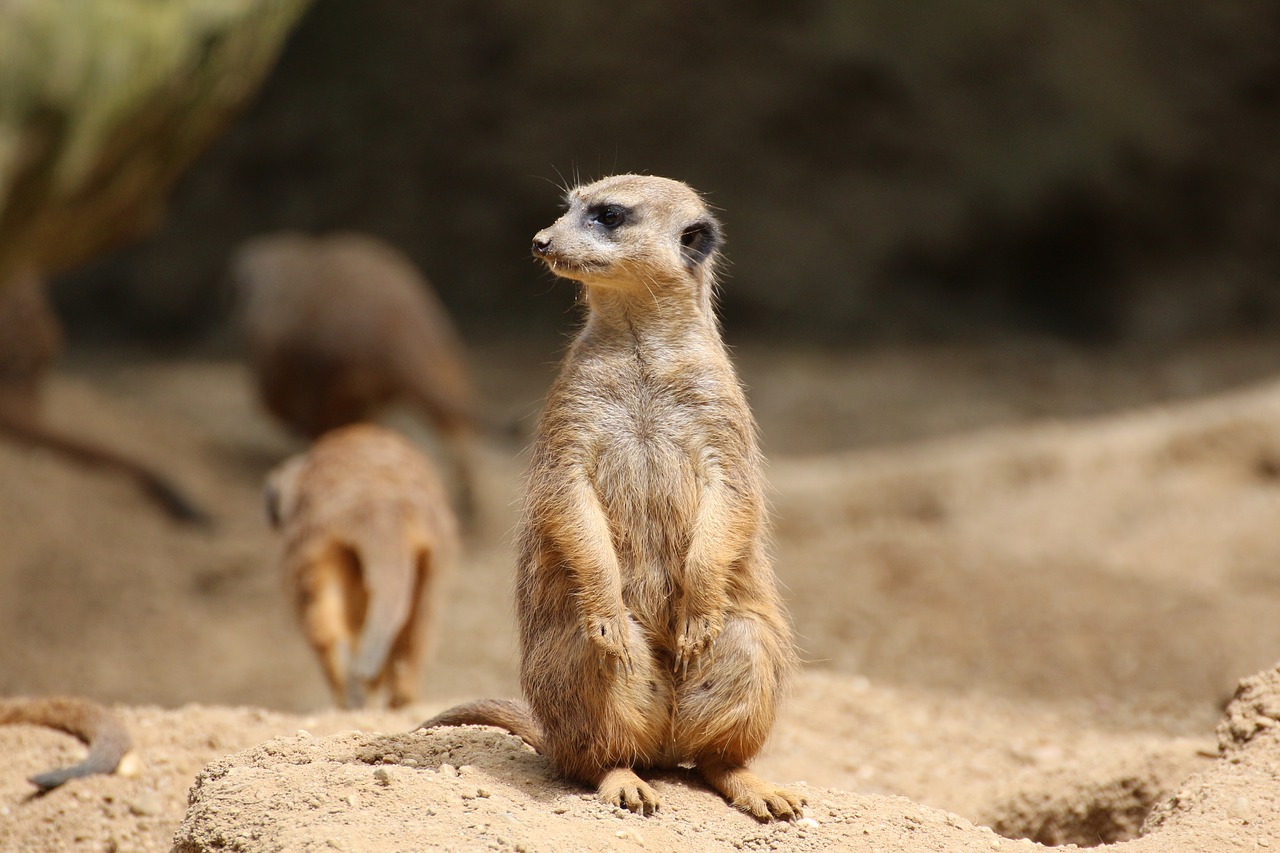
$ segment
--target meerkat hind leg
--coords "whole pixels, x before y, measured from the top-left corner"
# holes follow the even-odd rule
[[[649,815],[660,809],[661,801],[655,791],[630,768],[622,767],[606,771],[597,784],[597,797],[606,804],[625,808],[638,814]]]
[[[351,681],[349,676],[359,623],[363,616],[365,595],[354,558],[336,547],[308,566],[302,601],[302,620],[305,633],[319,659],[326,681],[337,704],[345,708],[363,707],[365,699],[363,685]]]
[[[418,697],[424,647],[427,639],[424,635],[426,627],[423,609],[430,609],[431,603],[424,600],[423,590],[434,567],[431,552],[424,552],[418,556],[418,573],[414,588],[411,609],[405,624],[390,651],[385,672],[388,689],[389,708],[399,708],[415,702]]]
[[[630,674],[601,659],[597,647],[575,620],[551,627],[542,626],[549,632],[535,648],[534,665],[541,667],[542,678],[526,681],[526,696],[535,715],[547,725],[543,746],[539,748],[566,778],[597,789],[600,801],[647,815],[659,809],[660,801],[653,789],[636,775],[632,766],[649,766],[657,760],[669,735],[669,715],[673,697],[668,670],[654,658],[642,629],[631,616],[626,618],[634,667]]]
[[[757,616],[732,616],[726,622],[709,658],[677,688],[676,740],[696,758],[696,767],[701,776],[732,804],[761,820],[798,818],[804,800],[752,774],[745,766],[762,746],[772,725],[787,657],[784,635]]]
[[[750,814],[761,821],[778,820],[794,820],[801,817],[804,799],[756,775],[745,767],[705,759],[699,762],[697,769],[706,782],[719,792],[734,806]]]

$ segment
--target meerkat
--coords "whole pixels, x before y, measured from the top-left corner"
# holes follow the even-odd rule
[[[722,228],[697,193],[683,183],[658,177],[620,175],[570,190],[565,214],[533,238],[533,252],[555,275],[581,283],[588,314],[546,399],[533,451],[519,536],[515,591],[520,642],[520,681],[526,701],[484,700],[449,710],[422,725],[486,724],[508,728],[546,756],[561,775],[596,788],[602,801],[647,815],[660,807],[659,798],[635,770],[690,766],[729,802],[761,820],[797,818],[805,800],[746,769],[769,735],[788,676],[798,664],[790,626],[779,596],[766,542],[766,508],[755,422],[721,338],[713,303]]]
[[[210,516],[168,479],[141,462],[88,440],[60,433],[42,421],[40,410],[40,392],[43,381],[62,348],[61,327],[46,298],[42,282],[34,275],[24,275],[8,283],[0,292],[0,433],[15,441],[52,450],[85,465],[104,468],[129,477],[153,501],[171,517],[184,522],[207,523]]]
[[[28,780],[42,792],[47,792],[72,779],[94,774],[110,774],[115,772],[133,746],[127,730],[117,717],[105,708],[88,700],[66,697],[0,699],[0,725],[23,724],[46,726],[75,736],[89,746],[88,756],[79,764],[38,774]]]
[[[346,708],[364,707],[367,692],[386,686],[391,708],[414,702],[441,574],[452,565],[458,548],[458,525],[433,466],[413,444],[388,428],[365,424],[342,428],[322,436],[308,452],[285,461],[269,475],[265,491],[267,513],[272,525],[284,534],[283,564],[305,635],[317,655],[336,702]]]
[[[430,284],[405,255],[378,239],[354,233],[339,233],[323,237],[287,232],[254,238],[235,250],[230,273],[238,297],[247,338],[249,362],[263,406],[286,427],[311,440],[330,430],[367,420],[392,401],[407,401],[423,413],[450,447],[458,506],[466,518],[473,514],[473,444],[479,421],[477,395],[465,361],[461,339]]]

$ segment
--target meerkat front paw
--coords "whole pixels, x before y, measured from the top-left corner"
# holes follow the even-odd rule
[[[723,626],[721,619],[705,615],[687,613],[679,619],[680,630],[677,636],[674,671],[682,675],[686,675],[691,664],[699,663],[704,655],[708,655]]]
[[[587,637],[594,644],[602,664],[612,666],[614,670],[629,675],[634,669],[629,642],[629,623],[625,612],[608,617],[588,616],[585,621]]]

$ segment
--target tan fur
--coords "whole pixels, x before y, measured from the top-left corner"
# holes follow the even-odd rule
[[[24,275],[0,288],[0,433],[12,440],[53,450],[82,464],[110,469],[134,480],[146,495],[175,519],[191,522],[206,522],[207,515],[167,479],[142,463],[88,440],[63,434],[46,425],[41,418],[40,393],[44,378],[62,349],[61,328],[45,296],[42,284],[34,275]]]
[[[316,652],[336,702],[343,707],[362,707],[367,692],[386,685],[392,708],[415,700],[425,648],[441,574],[453,563],[458,547],[457,523],[432,464],[416,447],[393,431],[372,425],[355,425],[325,434],[307,453],[286,461],[269,476],[266,491],[268,513],[284,537],[283,565],[306,637]]]
[[[88,745],[89,751],[84,761],[76,765],[39,774],[29,780],[42,791],[48,791],[71,779],[98,773],[109,774],[115,772],[121,761],[131,748],[131,739],[123,724],[108,710],[97,704],[84,699],[64,697],[0,699],[0,724],[24,724],[45,726],[71,734]]]
[[[236,250],[231,271],[240,301],[248,340],[250,362],[264,406],[287,427],[312,440],[332,429],[371,419],[384,405],[403,400],[415,406],[434,424],[451,448],[463,512],[470,515],[472,443],[477,424],[477,396],[465,362],[462,344],[443,305],[413,263],[396,249],[372,237],[343,232],[319,238],[290,232],[255,238]]]
[[[658,797],[634,770],[690,764],[733,804],[761,819],[798,817],[803,799],[751,774],[745,767],[767,739],[787,677],[796,664],[790,627],[781,604],[766,546],[766,510],[754,421],[720,336],[712,302],[720,227],[698,195],[681,182],[624,174],[571,190],[566,214],[534,238],[534,251],[556,274],[583,283],[588,315],[546,400],[528,475],[528,491],[518,545],[516,593],[521,649],[521,681],[529,712],[512,730],[539,746],[563,775],[597,787],[602,800],[647,814],[658,807]],[[494,722],[483,713],[446,713],[447,722]]]

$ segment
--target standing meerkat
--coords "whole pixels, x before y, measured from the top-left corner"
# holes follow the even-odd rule
[[[0,290],[0,434],[20,443],[48,449],[88,466],[104,468],[131,478],[146,496],[173,518],[182,522],[207,523],[209,516],[168,479],[145,464],[92,441],[63,433],[46,424],[41,416],[40,395],[43,382],[62,348],[61,326],[46,297],[43,284],[37,276],[27,274],[7,283]]]
[[[634,770],[690,765],[732,804],[761,820],[797,818],[804,800],[746,769],[770,733],[785,681],[798,662],[766,546],[766,511],[755,423],[720,336],[712,302],[722,229],[699,196],[683,183],[657,177],[618,175],[569,191],[567,212],[533,239],[533,251],[556,275],[582,283],[588,314],[547,397],[529,469],[516,576],[521,682],[527,703],[488,699],[451,709],[422,725],[485,724],[506,727],[547,756],[559,773],[597,788],[602,801],[647,814],[660,807],[656,793]]]
[[[316,652],[336,702],[346,708],[364,707],[366,692],[387,686],[390,707],[400,707],[416,699],[425,643],[436,604],[440,575],[452,564],[458,548],[457,523],[433,466],[415,446],[393,431],[373,425],[356,425],[325,434],[308,452],[285,461],[269,475],[265,491],[268,518],[284,537],[283,565],[306,637]]]
[[[323,237],[287,232],[254,238],[235,250],[230,273],[240,302],[252,369],[264,407],[289,429],[311,440],[330,430],[368,420],[381,408],[394,401],[405,401],[416,407],[435,426],[451,451],[460,511],[469,518],[473,508],[473,439],[478,426],[478,398],[465,362],[462,343],[442,303],[413,263],[394,247],[372,237],[353,233],[338,233]]]
[[[42,792],[46,792],[72,779],[94,774],[109,774],[117,771],[122,761],[131,750],[132,742],[127,730],[117,717],[101,705],[84,699],[68,697],[0,699],[0,725],[28,724],[50,727],[75,736],[89,746],[88,756],[78,764],[38,774],[28,780]]]

